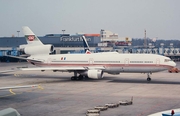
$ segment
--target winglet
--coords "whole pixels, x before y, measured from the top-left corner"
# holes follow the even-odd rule
[[[43,45],[43,44],[36,35],[32,32],[30,28],[26,26],[25,26],[23,27],[22,27],[24,35],[25,35],[26,40],[29,46],[30,45]]]

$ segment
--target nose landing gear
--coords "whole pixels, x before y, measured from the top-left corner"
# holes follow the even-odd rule
[[[151,82],[150,73],[147,73],[147,79],[148,83],[150,80]]]

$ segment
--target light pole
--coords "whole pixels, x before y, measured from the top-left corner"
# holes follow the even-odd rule
[[[19,32],[21,31],[17,31],[18,35],[19,38]]]
[[[104,32],[103,34],[104,30],[102,28],[100,33],[102,45],[101,49],[102,47],[104,51]]]
[[[64,36],[64,34],[65,30],[62,30]]]
[[[65,30],[62,30],[63,34],[64,37],[64,34]],[[63,42],[63,48],[64,46],[64,40]],[[63,38],[62,36],[61,38]]]

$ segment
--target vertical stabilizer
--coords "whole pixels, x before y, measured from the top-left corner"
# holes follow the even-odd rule
[[[84,47],[85,53],[87,54],[91,54],[89,47],[89,46],[85,37],[86,36],[82,36]]]
[[[30,28],[26,26],[25,26],[23,27],[22,27],[24,35],[25,35],[26,40],[29,46],[30,45],[43,45],[43,44],[36,35],[32,32]]]

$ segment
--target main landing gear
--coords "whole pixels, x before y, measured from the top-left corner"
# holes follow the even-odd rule
[[[150,74],[151,73],[147,73],[147,81],[151,81]]]
[[[83,80],[83,76],[81,75],[77,76],[73,76],[72,75],[71,80]]]
[[[77,76],[77,72],[74,72],[74,76],[71,77],[71,80],[83,80],[84,76],[82,75]]]

